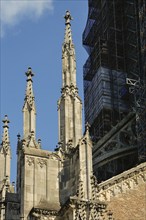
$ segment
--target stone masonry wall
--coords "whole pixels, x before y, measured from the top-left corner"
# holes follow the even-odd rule
[[[58,176],[60,164],[60,162],[57,157],[53,154],[48,154],[50,153],[39,149],[35,150],[31,149],[31,151],[34,151],[35,156],[29,155],[25,155],[25,159],[24,178],[24,199],[22,198],[24,201],[24,211],[22,211],[21,215],[23,215],[25,219],[26,218],[33,207],[39,207],[44,208],[45,201],[49,204],[54,204],[54,206],[58,206],[56,205],[59,204],[59,181]],[[23,206],[23,204],[20,205]]]
[[[108,203],[108,211],[109,209],[113,212],[113,216],[115,220],[146,220],[146,163],[143,163],[135,167],[116,176],[100,184],[99,185],[99,199]]]
[[[113,212],[113,217],[117,220],[146,220],[146,184],[142,183],[144,184],[140,184],[140,185],[134,189],[133,189],[126,193],[120,194],[119,196],[115,197],[113,197],[109,203],[108,208],[109,209]]]

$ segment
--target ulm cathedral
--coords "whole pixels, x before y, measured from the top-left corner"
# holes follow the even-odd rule
[[[11,151],[9,139],[9,120],[6,115],[3,121],[3,129],[2,142],[0,148],[0,220],[94,220],[146,220],[146,214],[145,208],[146,202],[145,194],[146,184],[146,163],[142,163],[122,173],[100,183],[98,183],[98,179],[94,174],[92,155],[93,146],[89,133],[90,127],[88,123],[85,126],[85,131],[83,136],[82,129],[82,102],[78,94],[78,90],[76,82],[76,62],[74,45],[72,40],[71,27],[71,16],[68,10],[65,16],[65,36],[62,48],[62,85],[61,96],[58,102],[58,110],[59,138],[58,147],[52,152],[42,149],[40,140],[36,141],[36,110],[32,79],[34,75],[32,69],[29,67],[26,73],[27,80],[26,91],[23,108],[23,138],[18,135],[17,152],[17,176],[16,191],[13,183],[10,183],[10,171]]]

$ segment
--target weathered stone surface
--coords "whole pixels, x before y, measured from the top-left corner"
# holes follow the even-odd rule
[[[143,163],[135,167],[116,176],[98,185],[99,189],[98,196],[100,200],[109,202],[108,203],[108,209],[110,209],[113,213],[114,218],[117,220],[145,220],[146,218],[146,163]]]
[[[108,209],[110,209],[113,213],[113,217],[117,220],[145,220],[146,218],[146,183],[145,183],[138,185],[138,187],[129,191],[130,192],[123,193],[117,196],[112,198],[110,202],[108,204]]]

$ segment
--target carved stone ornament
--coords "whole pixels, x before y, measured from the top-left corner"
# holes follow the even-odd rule
[[[125,150],[126,150],[129,148],[130,151],[131,145],[133,149],[136,149],[136,137],[135,132],[133,126],[134,128],[135,121],[135,117],[125,125],[127,126],[123,126],[123,121],[125,120],[121,121],[119,126],[121,126],[119,131],[113,134],[110,138],[110,140],[105,140],[105,137],[101,139],[102,140],[98,141],[98,144],[93,148],[96,149],[96,158],[98,158],[98,164],[100,167],[100,161],[101,163],[104,157],[104,161],[105,160],[110,156],[112,155],[114,159],[114,155],[117,156],[117,152],[120,151],[120,155],[125,154]],[[113,127],[113,131],[114,133],[114,129]]]
[[[47,165],[47,160],[39,158],[37,160],[37,164],[42,168]]]
[[[105,180],[105,183],[100,183],[99,186],[99,191],[98,193],[99,199],[102,199],[102,201],[106,200],[110,201],[110,198],[127,191],[134,189],[140,184],[146,181],[146,163],[143,163],[132,169],[124,172],[123,173],[118,175],[107,182],[107,184]],[[105,196],[106,195],[108,196]]]
[[[27,156],[26,159],[27,164],[30,166],[34,164],[34,158],[32,157]]]
[[[52,153],[48,155],[48,158],[54,160],[61,161],[61,159],[59,155],[55,153]]]
[[[59,161],[64,160],[70,158],[74,155],[73,154],[75,155],[75,152],[77,156],[79,152],[78,151],[78,146],[74,147],[73,146],[73,141],[71,138],[66,145],[66,149],[64,151],[62,144],[62,142],[59,142],[57,147],[56,149],[58,158],[60,158],[57,160],[61,160]]]
[[[69,86],[65,86],[64,88],[62,88],[61,94],[62,92],[62,97],[67,97],[65,96],[70,95],[72,97],[77,97],[78,95],[78,88],[73,85]]]
[[[92,174],[91,179],[92,193],[92,198],[93,200],[97,200],[98,198],[98,187],[97,178],[93,175]]]
[[[2,145],[1,149],[1,153],[8,155],[10,152],[10,147],[9,143],[7,143],[3,142]]]
[[[45,210],[37,208],[33,208],[30,215],[33,217],[34,217],[39,220],[44,220],[55,219],[56,216],[58,216],[58,212],[57,211]]]

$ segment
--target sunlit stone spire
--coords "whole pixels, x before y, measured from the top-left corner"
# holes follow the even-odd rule
[[[65,19],[65,34],[64,41],[62,47],[62,94],[60,99],[58,102],[59,125],[59,141],[61,144],[64,150],[71,146],[72,144],[72,147],[76,147],[80,138],[82,137],[82,104],[81,100],[78,95],[78,89],[76,85],[76,66],[75,51],[73,41],[72,42],[71,26],[70,21],[71,23],[72,18],[69,11],[66,11],[66,13],[64,17]]]
[[[24,138],[28,138],[26,137],[30,136],[31,132],[34,132],[34,136],[35,136],[36,128],[36,115],[35,100],[33,90],[33,82],[32,78],[34,75],[31,68],[29,67],[27,72],[25,73],[27,77],[27,84],[25,97],[24,101],[23,112],[23,126]]]
[[[67,85],[68,86],[72,85],[76,86],[76,64],[75,51],[73,42],[72,38],[71,25],[70,21],[71,23],[72,18],[69,11],[66,11],[66,13],[64,17],[65,19],[65,34],[64,41],[62,47],[62,79],[63,87]]]

